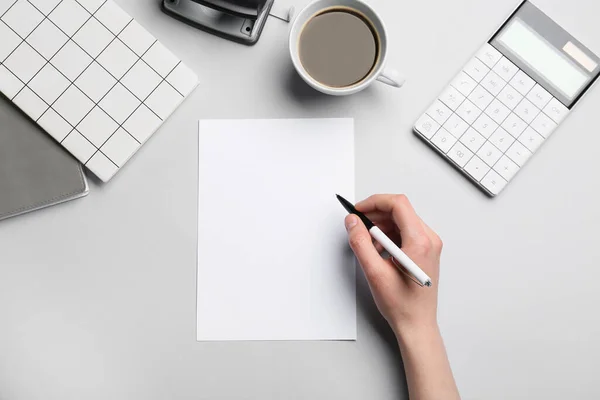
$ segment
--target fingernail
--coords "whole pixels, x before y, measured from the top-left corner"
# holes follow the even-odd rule
[[[348,231],[357,225],[358,219],[357,217],[353,215],[349,215],[346,219],[346,228]]]

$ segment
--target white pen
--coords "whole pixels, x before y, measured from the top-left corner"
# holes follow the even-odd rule
[[[431,286],[432,284],[430,277],[409,257],[382,231],[362,213],[357,210],[354,205],[339,195],[336,195],[343,207],[351,214],[357,215],[363,222],[369,231],[370,235],[409,273],[421,286]],[[394,264],[400,269],[400,266],[395,263]]]

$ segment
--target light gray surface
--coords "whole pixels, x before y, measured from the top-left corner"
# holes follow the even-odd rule
[[[363,294],[359,295],[358,342],[256,343],[195,343],[196,155],[196,122],[197,118],[355,117],[358,198],[377,192],[407,192],[420,214],[445,239],[439,319],[463,399],[600,399],[600,389],[595,382],[600,365],[597,229],[600,224],[599,208],[600,88],[591,92],[498,199],[490,200],[411,133],[411,125],[449,80],[516,5],[511,1],[371,1],[386,19],[391,40],[390,62],[402,68],[410,80],[398,91],[381,84],[353,97],[339,99],[315,95],[293,74],[286,47],[287,25],[271,19],[256,47],[248,48],[202,33],[162,14],[153,0],[119,0],[120,4],[201,75],[201,87],[107,186],[93,183],[88,198],[0,223],[0,400],[114,399],[402,399],[406,395],[402,367],[388,332]],[[596,0],[539,0],[536,4],[593,50],[600,53],[599,6]],[[252,228],[241,221],[236,233],[252,235]],[[307,0],[286,0],[300,8]]]

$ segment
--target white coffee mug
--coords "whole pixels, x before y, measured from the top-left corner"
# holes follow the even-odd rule
[[[358,0],[316,0],[305,7],[296,17],[292,25],[289,40],[290,55],[295,68],[304,81],[317,90],[326,94],[339,96],[352,94],[361,91],[370,85],[376,80],[398,88],[402,86],[405,80],[396,70],[386,67],[386,62],[388,50],[388,41],[385,26],[378,14],[368,5]],[[299,42],[300,36],[306,24],[316,15],[327,9],[337,7],[346,7],[359,12],[370,22],[379,37],[379,58],[368,76],[357,83],[344,87],[333,87],[322,84],[310,76],[303,66],[299,54]]]

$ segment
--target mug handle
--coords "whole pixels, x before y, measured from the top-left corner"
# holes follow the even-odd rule
[[[402,87],[406,80],[397,70],[390,68],[385,68],[380,74],[377,78],[377,80],[388,85],[398,88]]]

